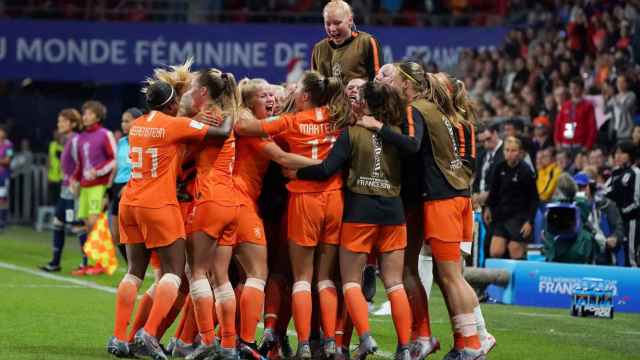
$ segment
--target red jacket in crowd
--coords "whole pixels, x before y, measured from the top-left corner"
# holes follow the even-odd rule
[[[555,125],[554,138],[556,145],[580,145],[586,149],[591,149],[596,139],[597,132],[597,128],[594,108],[591,102],[582,98],[581,100],[575,103],[571,100],[566,101],[563,105],[556,119]]]

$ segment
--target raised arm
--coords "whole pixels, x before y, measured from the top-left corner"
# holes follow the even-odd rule
[[[263,146],[262,150],[269,158],[277,163],[282,166],[289,169],[298,169],[309,166],[320,164],[323,161],[319,160],[314,160],[297,154],[286,152],[279,147],[274,141],[270,141]]]

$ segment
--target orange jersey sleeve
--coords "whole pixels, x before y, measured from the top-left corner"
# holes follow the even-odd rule
[[[284,136],[289,130],[293,128],[293,123],[295,119],[295,114],[283,114],[285,115],[276,116],[268,118],[261,123],[263,132],[268,135],[273,137],[278,136]]]
[[[128,205],[151,208],[158,208],[168,205],[177,205],[176,184],[177,171],[182,157],[183,146],[182,142],[201,139],[205,136],[209,126],[202,124],[193,124],[191,119],[173,117],[154,111],[135,120],[129,133],[130,151],[129,155],[132,163],[131,179],[122,197],[121,203]]]

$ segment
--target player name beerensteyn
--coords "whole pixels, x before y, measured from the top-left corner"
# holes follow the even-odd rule
[[[155,138],[164,138],[166,135],[166,128],[153,127],[133,126],[130,131],[130,136],[140,137]]]

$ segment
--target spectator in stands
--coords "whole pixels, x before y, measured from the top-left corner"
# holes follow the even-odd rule
[[[575,172],[570,156],[566,150],[559,149],[556,153],[556,158],[555,160],[561,172],[565,172],[567,173],[574,174]]]
[[[626,241],[624,245],[626,266],[638,267],[640,260],[639,252],[640,244],[640,169],[634,165],[637,154],[637,148],[630,142],[620,142],[616,147],[614,158],[615,168],[606,184],[606,194],[610,199],[614,201],[620,210],[623,220],[625,229]]]
[[[536,162],[537,170],[537,177],[536,184],[540,201],[544,203],[551,201],[551,199],[556,189],[558,178],[563,171],[557,164],[555,161],[555,152],[554,148],[550,146],[541,150],[537,154]]]
[[[116,160],[115,177],[110,191],[112,200],[110,208],[110,212],[112,216],[112,220],[110,223],[111,232],[113,241],[118,247],[123,258],[127,259],[126,254],[125,245],[120,243],[119,220],[118,216],[119,204],[122,191],[129,180],[131,176],[131,160],[129,156],[130,150],[128,136],[129,131],[134,120],[143,115],[139,108],[130,108],[122,114],[121,126],[123,135],[117,142]]]
[[[602,193],[597,191],[597,185],[595,180],[587,173],[579,173],[574,176],[574,180],[578,188],[577,198],[583,197],[588,202],[590,209],[588,220],[588,227],[594,235],[596,241],[599,247],[596,255],[595,262],[600,265],[617,265],[624,266],[624,251],[622,245],[624,237],[624,229],[623,222],[617,207],[612,201],[605,197]]]
[[[640,148],[640,124],[636,124],[634,127],[632,134],[632,143],[638,148]]]
[[[636,96],[634,92],[630,91],[628,81],[626,75],[621,75],[617,78],[616,83],[618,94],[613,97],[614,117],[614,123],[615,139],[620,140],[630,140],[634,124],[634,116],[636,112]]]
[[[56,203],[60,193],[60,186],[62,179],[62,171],[60,162],[60,158],[63,150],[63,145],[60,140],[60,134],[56,129],[52,140],[49,144],[48,152],[47,165],[48,191],[48,204],[52,205]]]
[[[2,127],[0,127],[0,232],[3,231],[7,224],[8,219],[9,201],[9,189],[11,173],[10,166],[14,154],[13,151],[13,144],[8,139],[6,130]]]
[[[16,153],[11,162],[11,171],[17,173],[26,173],[30,171],[32,167],[33,163],[33,153],[31,150],[31,145],[29,139],[23,138],[20,142],[20,151]]]
[[[487,200],[487,206],[484,211],[484,221],[491,226],[493,235],[490,245],[490,256],[496,258],[507,256],[512,259],[526,259],[526,243],[531,240],[534,220],[539,202],[538,192],[536,186],[535,176],[531,170],[522,160],[522,143],[516,137],[510,137],[505,140],[504,151],[504,161],[498,164],[495,169],[494,177]]]
[[[103,211],[106,189],[115,166],[115,140],[112,133],[101,125],[106,116],[106,107],[98,101],[86,101],[82,107],[82,122],[85,130],[72,140],[72,153],[77,162],[77,168],[72,180],[79,183],[78,213],[77,218],[85,222],[85,233],[80,237],[86,240],[86,235],[95,225],[101,212]],[[104,269],[100,266],[89,267],[85,256],[81,264],[72,274],[77,276],[87,274],[91,275],[103,273]]]
[[[551,124],[548,116],[542,115],[535,118],[533,122],[534,129],[533,134],[532,144],[534,156],[536,155],[539,150],[547,148],[553,145],[553,141],[550,134]]]
[[[571,99],[564,103],[556,120],[554,134],[556,146],[568,149],[573,152],[591,149],[596,139],[596,124],[594,108],[591,102],[583,98],[583,82],[581,78],[577,77],[571,80],[570,87]]]
[[[604,153],[602,149],[600,148],[595,148],[589,152],[588,159],[588,163],[590,166],[594,166],[598,169],[602,168],[605,164],[606,158]]]
[[[478,141],[482,146],[482,152],[478,157],[475,177],[473,185],[473,201],[475,207],[484,206],[490,187],[493,170],[496,164],[504,160],[503,143],[499,135],[499,125],[495,124],[481,130],[478,135]]]

